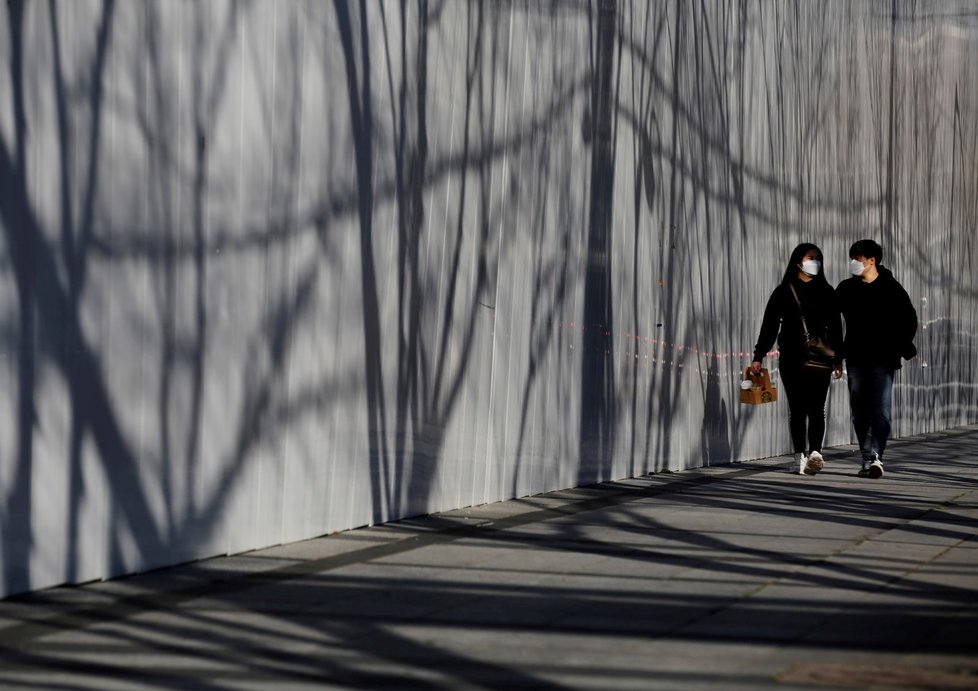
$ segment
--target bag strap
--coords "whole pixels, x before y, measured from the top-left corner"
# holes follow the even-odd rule
[[[788,284],[791,291],[798,306],[803,330],[806,340],[810,339],[810,333],[807,325],[799,298],[793,285],[789,280]]]

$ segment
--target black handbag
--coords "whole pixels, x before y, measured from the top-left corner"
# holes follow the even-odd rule
[[[826,338],[821,336],[814,336],[809,332],[797,293],[793,285],[789,283],[789,287],[798,305],[804,337],[802,349],[802,369],[817,372],[832,372],[836,367],[835,361],[836,354],[834,349]]]

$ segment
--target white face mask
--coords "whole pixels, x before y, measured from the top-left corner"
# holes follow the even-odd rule
[[[861,276],[865,269],[864,264],[860,261],[856,259],[852,259],[850,262],[850,269],[853,276]]]
[[[817,260],[804,260],[801,266],[802,270],[806,275],[814,277],[814,276],[818,275],[822,263]]]

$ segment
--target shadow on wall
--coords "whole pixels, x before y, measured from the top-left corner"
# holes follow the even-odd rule
[[[577,86],[570,84],[519,129],[500,137],[494,81],[508,57],[497,52],[507,16],[477,4],[466,6],[464,129],[461,152],[431,161],[427,145],[428,40],[445,3],[400,9],[395,17],[384,4],[331,4],[332,19],[314,10],[291,17],[288,77],[257,97],[279,111],[264,133],[276,150],[275,173],[266,201],[267,220],[235,235],[211,216],[225,194],[213,153],[232,80],[236,46],[246,38],[261,8],[231,3],[218,9],[195,7],[179,35],[192,55],[187,72],[175,72],[162,46],[170,17],[155,2],[121,14],[115,2],[102,2],[92,57],[80,75],[62,52],[65,19],[77,19],[70,4],[53,2],[29,15],[25,2],[8,3],[7,30],[12,39],[8,72],[16,128],[0,145],[0,212],[17,290],[17,325],[5,330],[17,348],[17,427],[15,459],[4,492],[2,519],[4,594],[58,582],[90,578],[80,551],[86,529],[85,504],[91,500],[85,446],[104,467],[108,563],[95,575],[113,575],[200,557],[226,527],[226,513],[256,457],[287,434],[291,423],[343,402],[344,390],[329,385],[288,391],[291,350],[313,313],[317,288],[333,257],[333,228],[352,216],[358,223],[364,354],[362,361],[371,495],[369,521],[380,521],[427,511],[448,424],[464,391],[464,381],[499,271],[491,189],[499,157],[534,143]],[[297,25],[314,18],[325,33],[337,32],[345,71],[355,166],[355,185],[298,213],[292,188],[300,186],[303,82]],[[156,439],[127,435],[127,396],[113,395],[107,357],[85,326],[85,312],[102,301],[88,280],[95,266],[134,263],[146,268],[149,299],[144,317],[156,320],[142,363],[156,374],[140,383],[156,396],[142,411],[155,415]],[[131,108],[144,168],[138,222],[148,230],[128,235],[113,228],[102,157],[119,154],[105,142],[106,105],[107,72],[120,24],[135,23],[145,44],[132,71],[115,70],[112,79],[130,79],[139,99]],[[262,314],[246,340],[235,397],[224,404],[234,438],[214,469],[208,467],[207,383],[228,364],[219,359],[225,333],[214,307],[215,276],[223,275],[229,261],[264,274]],[[38,429],[45,429],[46,407],[37,374],[51,365],[64,385],[69,402],[65,448],[64,567],[54,577],[31,574],[40,538],[35,518],[50,507],[36,505]],[[28,77],[37,67],[22,38],[43,32],[51,48],[55,119],[60,219],[51,224],[32,201]],[[436,297],[421,257],[427,192],[453,174],[461,181],[454,238],[446,234],[447,278]],[[389,280],[377,268],[376,209],[395,208],[396,232],[394,271],[397,330],[382,322],[380,286]],[[286,286],[273,285],[268,275],[295,249],[288,245],[312,221],[323,261],[293,271]],[[392,95],[382,153],[377,151],[375,71],[368,48],[381,41],[388,55],[413,56],[381,70]],[[170,94],[189,75],[191,104],[175,104]],[[394,158],[392,170],[376,170],[378,153]],[[88,89],[83,104],[74,102],[75,81]],[[199,483],[202,475],[211,480],[202,499]],[[384,380],[394,365],[395,387]],[[394,358],[382,349],[396,340]]]
[[[727,402],[721,393],[719,384],[720,380],[718,368],[718,361],[714,359],[710,364],[706,379],[706,390],[704,398],[704,410],[702,452],[704,465],[718,465],[732,462],[736,457],[732,452],[730,438],[730,421],[727,408]]]

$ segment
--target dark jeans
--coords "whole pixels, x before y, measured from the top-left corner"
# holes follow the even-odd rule
[[[795,453],[805,453],[807,437],[809,451],[821,451],[825,430],[825,402],[830,382],[831,372],[820,373],[803,370],[799,366],[781,362],[780,367],[780,378],[787,398],[789,410],[789,427]]]
[[[847,364],[848,382],[853,423],[856,436],[864,460],[871,460],[877,455],[882,458],[891,429],[892,392],[894,373],[893,369],[880,366],[866,366]]]

